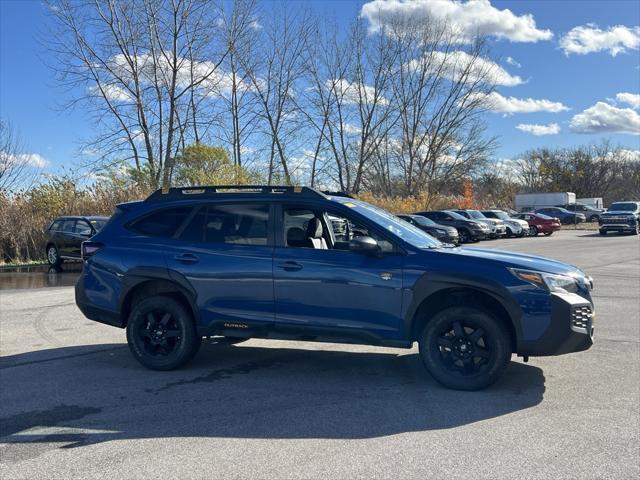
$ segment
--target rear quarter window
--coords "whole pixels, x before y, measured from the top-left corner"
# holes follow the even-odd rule
[[[173,236],[192,210],[192,206],[185,206],[186,207],[165,208],[146,215],[132,222],[128,226],[129,229],[135,232],[143,235],[161,237],[169,237]]]

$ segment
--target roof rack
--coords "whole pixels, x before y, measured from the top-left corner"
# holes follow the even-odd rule
[[[325,194],[309,187],[291,186],[246,185],[218,185],[215,186],[173,187],[164,192],[160,189],[151,194],[145,201],[157,201],[181,199],[191,196],[215,196],[227,194],[233,195],[240,194],[258,194],[256,195],[271,194],[300,195],[305,197],[326,198]]]
[[[323,194],[330,196],[342,197],[351,198],[353,199],[354,197],[348,193],[343,191],[322,191]]]

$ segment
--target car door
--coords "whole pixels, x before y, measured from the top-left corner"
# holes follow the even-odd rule
[[[359,336],[391,339],[400,337],[402,330],[402,296],[403,254],[371,225],[359,219],[355,219],[341,211],[322,209],[312,206],[285,204],[278,208],[276,222],[276,248],[274,254],[274,283],[276,324],[278,328],[312,334],[317,333],[332,336]],[[370,255],[349,251],[349,240],[358,235],[374,236],[382,247],[381,255]],[[327,249],[312,248],[305,237],[308,233],[309,223],[315,218],[320,220]]]
[[[60,256],[69,257],[72,255],[73,244],[75,240],[75,233],[76,219],[72,218],[69,218],[64,220],[61,231],[59,232],[58,239],[58,248]]]
[[[67,251],[69,256],[80,258],[81,254],[81,246],[82,242],[90,238],[93,233],[93,229],[87,221],[82,219],[77,219],[72,232],[69,236],[67,243]]]
[[[166,247],[166,261],[170,271],[185,278],[196,291],[202,326],[236,329],[246,331],[272,326],[274,319],[273,268],[273,233],[270,206],[266,204],[235,203],[231,204],[205,204],[196,209]]]

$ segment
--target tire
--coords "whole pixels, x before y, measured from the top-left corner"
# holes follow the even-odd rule
[[[599,232],[600,235],[605,236],[606,236],[608,232],[605,230],[600,229]]]
[[[507,227],[506,232],[506,237],[509,238],[513,237],[514,235],[511,229]]]
[[[170,370],[178,368],[187,363],[197,352],[200,346],[202,339],[197,333],[191,314],[179,303],[172,298],[164,296],[154,296],[141,301],[134,306],[129,317],[127,325],[127,342],[134,357],[144,366],[153,370]]]
[[[531,225],[530,228],[530,236],[537,236],[538,234],[538,230],[536,226],[535,225]]]
[[[448,388],[459,390],[479,390],[491,385],[500,377],[511,358],[511,344],[508,332],[498,318],[492,314],[474,307],[462,306],[458,307],[449,307],[439,312],[426,324],[419,338],[419,350],[422,361],[428,371],[436,381]]]
[[[464,243],[468,243],[473,240],[472,239],[470,232],[466,229],[462,228],[458,230],[459,234],[459,240],[461,244]]]
[[[63,263],[63,259],[59,255],[58,250],[56,246],[52,244],[47,246],[46,253],[48,263],[52,266],[57,267]]]

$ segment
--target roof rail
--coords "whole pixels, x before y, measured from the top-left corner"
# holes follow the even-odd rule
[[[342,197],[351,198],[353,199],[354,197],[348,193],[343,191],[322,191],[323,194],[330,196]]]
[[[203,196],[216,196],[226,194],[234,195],[237,194],[289,194],[299,195],[307,197],[326,198],[323,193],[309,187],[291,186],[248,185],[218,185],[214,186],[205,186],[173,187],[164,193],[162,189],[157,190],[144,200],[147,201],[160,201],[174,199],[182,199],[192,195],[200,197]]]

